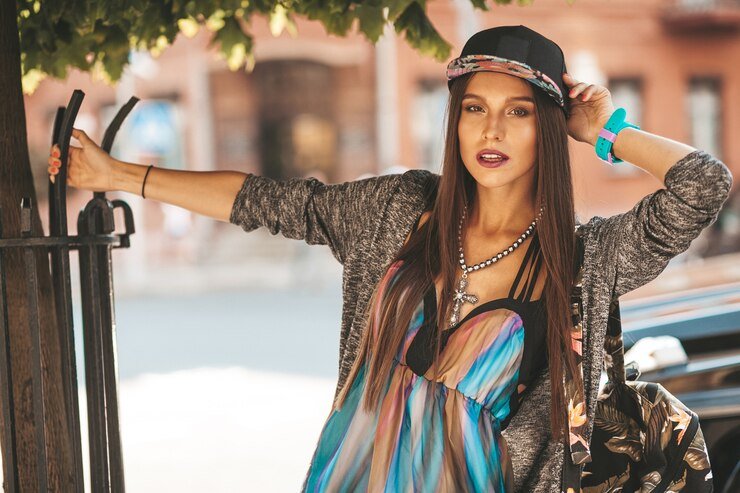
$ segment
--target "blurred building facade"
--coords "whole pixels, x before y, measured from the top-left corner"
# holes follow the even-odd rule
[[[205,28],[193,38],[182,36],[156,60],[146,54],[132,54],[132,64],[115,89],[75,71],[66,81],[45,80],[25,102],[31,151],[41,199],[45,198],[46,160],[54,113],[78,87],[87,94],[76,125],[98,141],[113,114],[132,94],[142,99],[120,132],[113,154],[120,159],[186,170],[240,170],[282,179],[312,175],[328,183],[414,168],[441,171],[447,89],[444,64],[422,57],[389,27],[375,47],[357,33],[344,38],[327,35],[320,23],[297,18],[298,38],[285,33],[273,38],[264,19],[255,18],[249,29],[255,38],[256,67],[252,73],[230,71],[209,45],[210,37]],[[470,34],[490,26],[525,24],[557,42],[564,51],[569,71],[578,79],[608,86],[617,105],[627,108],[628,119],[645,130],[704,149],[724,161],[737,177],[740,171],[740,125],[740,63],[740,32],[740,2],[733,0],[628,0],[612,3],[595,0],[541,0],[526,7],[490,5],[490,12],[474,11],[469,0],[445,0],[428,4],[430,17],[442,36],[453,45],[450,58],[455,57]],[[329,252],[308,252],[305,245],[272,237],[263,228],[245,237],[239,228],[127,194],[120,195],[135,208],[137,225],[132,252],[126,254],[124,281],[151,284],[153,270],[166,265],[180,269],[213,267],[195,283],[263,281],[291,282],[290,268],[276,276],[275,260],[287,256],[299,262],[333,264]],[[661,185],[655,178],[627,162],[613,167],[597,159],[592,147],[571,140],[577,210],[581,220],[623,212]],[[679,262],[740,251],[740,202],[736,186],[719,220],[696,240]],[[90,197],[89,193],[70,190],[71,210],[78,210]],[[728,271],[729,281],[740,279],[740,273]],[[727,261],[740,265],[738,256],[727,255]]]

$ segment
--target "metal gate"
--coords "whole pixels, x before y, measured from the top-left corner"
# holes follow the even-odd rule
[[[61,366],[64,402],[71,438],[76,492],[84,492],[78,393],[70,279],[70,250],[78,250],[83,320],[83,337],[89,437],[91,489],[95,492],[121,492],[125,490],[118,410],[117,385],[118,378],[115,349],[115,326],[111,255],[112,248],[129,248],[129,236],[134,233],[133,213],[127,203],[120,200],[109,201],[103,192],[94,192],[93,197],[80,212],[77,221],[78,235],[68,235],[66,200],[67,161],[73,125],[85,94],[81,90],[75,90],[66,108],[59,107],[54,123],[53,142],[59,145],[62,165],[54,183],[49,182],[49,236],[32,236],[32,205],[29,197],[23,198],[21,205],[21,238],[7,238],[3,236],[1,210],[0,212],[0,398],[5,426],[3,430],[4,449],[8,452],[3,468],[6,491],[16,492],[19,488],[14,412],[5,276],[3,253],[6,249],[20,249],[23,253],[32,345],[32,382],[38,468],[37,491],[48,491],[48,473],[46,427],[49,410],[44,408],[44,384],[41,371],[41,336],[39,323],[38,284],[35,253],[41,249],[50,260],[57,324],[58,343],[61,347]],[[139,99],[132,97],[119,111],[107,129],[100,148],[109,153],[121,124]],[[120,207],[124,213],[125,233],[115,234],[114,211]]]

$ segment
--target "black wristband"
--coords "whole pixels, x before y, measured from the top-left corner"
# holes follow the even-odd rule
[[[153,167],[153,165],[149,165],[142,184],[142,190],[141,194],[142,198],[145,198],[144,194],[144,190],[147,178],[149,173]]]

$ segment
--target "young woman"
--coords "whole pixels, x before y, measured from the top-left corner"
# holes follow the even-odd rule
[[[313,178],[281,181],[235,172],[192,172],[161,169],[117,161],[100,150],[81,130],[73,133],[83,147],[70,149],[68,184],[90,191],[124,190],[230,222],[250,231],[262,226],[288,237],[328,246],[344,268],[339,380],[334,404],[323,428],[303,486],[303,491],[536,492],[578,491],[579,485],[562,475],[569,447],[581,446],[578,463],[590,461],[588,446],[603,359],[603,345],[609,301],[653,279],[715,218],[730,190],[733,176],[722,162],[687,145],[631,127],[613,107],[608,89],[576,80],[567,73],[562,50],[551,40],[522,25],[490,28],[473,35],[447,69],[450,92],[444,161],[441,174],[418,170],[327,186]],[[626,160],[650,173],[667,186],[647,196],[629,212],[580,224],[574,210],[568,137],[597,147],[597,154],[609,163]],[[583,238],[583,341],[571,340],[570,287],[575,283],[575,231],[579,227]],[[566,367],[582,390],[580,402],[565,402],[562,390]],[[53,148],[49,171],[58,174],[58,151]],[[581,370],[570,348],[583,356]]]

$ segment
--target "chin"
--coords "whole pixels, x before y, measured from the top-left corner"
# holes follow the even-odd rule
[[[524,171],[513,166],[508,169],[490,169],[482,167],[476,163],[477,168],[474,173],[470,173],[470,167],[468,171],[477,184],[485,188],[497,188],[511,184],[516,181],[523,179],[532,179],[526,177],[535,171],[534,167]]]
[[[473,166],[465,166],[468,172],[477,182],[488,182],[492,184],[501,184],[502,180],[509,181],[513,171],[514,173],[516,168],[516,163],[509,163],[499,168],[487,168],[477,163],[477,159],[473,161]]]
[[[471,173],[471,175],[478,185],[488,188],[496,188],[505,185],[511,181],[511,177],[500,174],[495,174],[498,170],[494,170],[480,169],[475,174]]]

